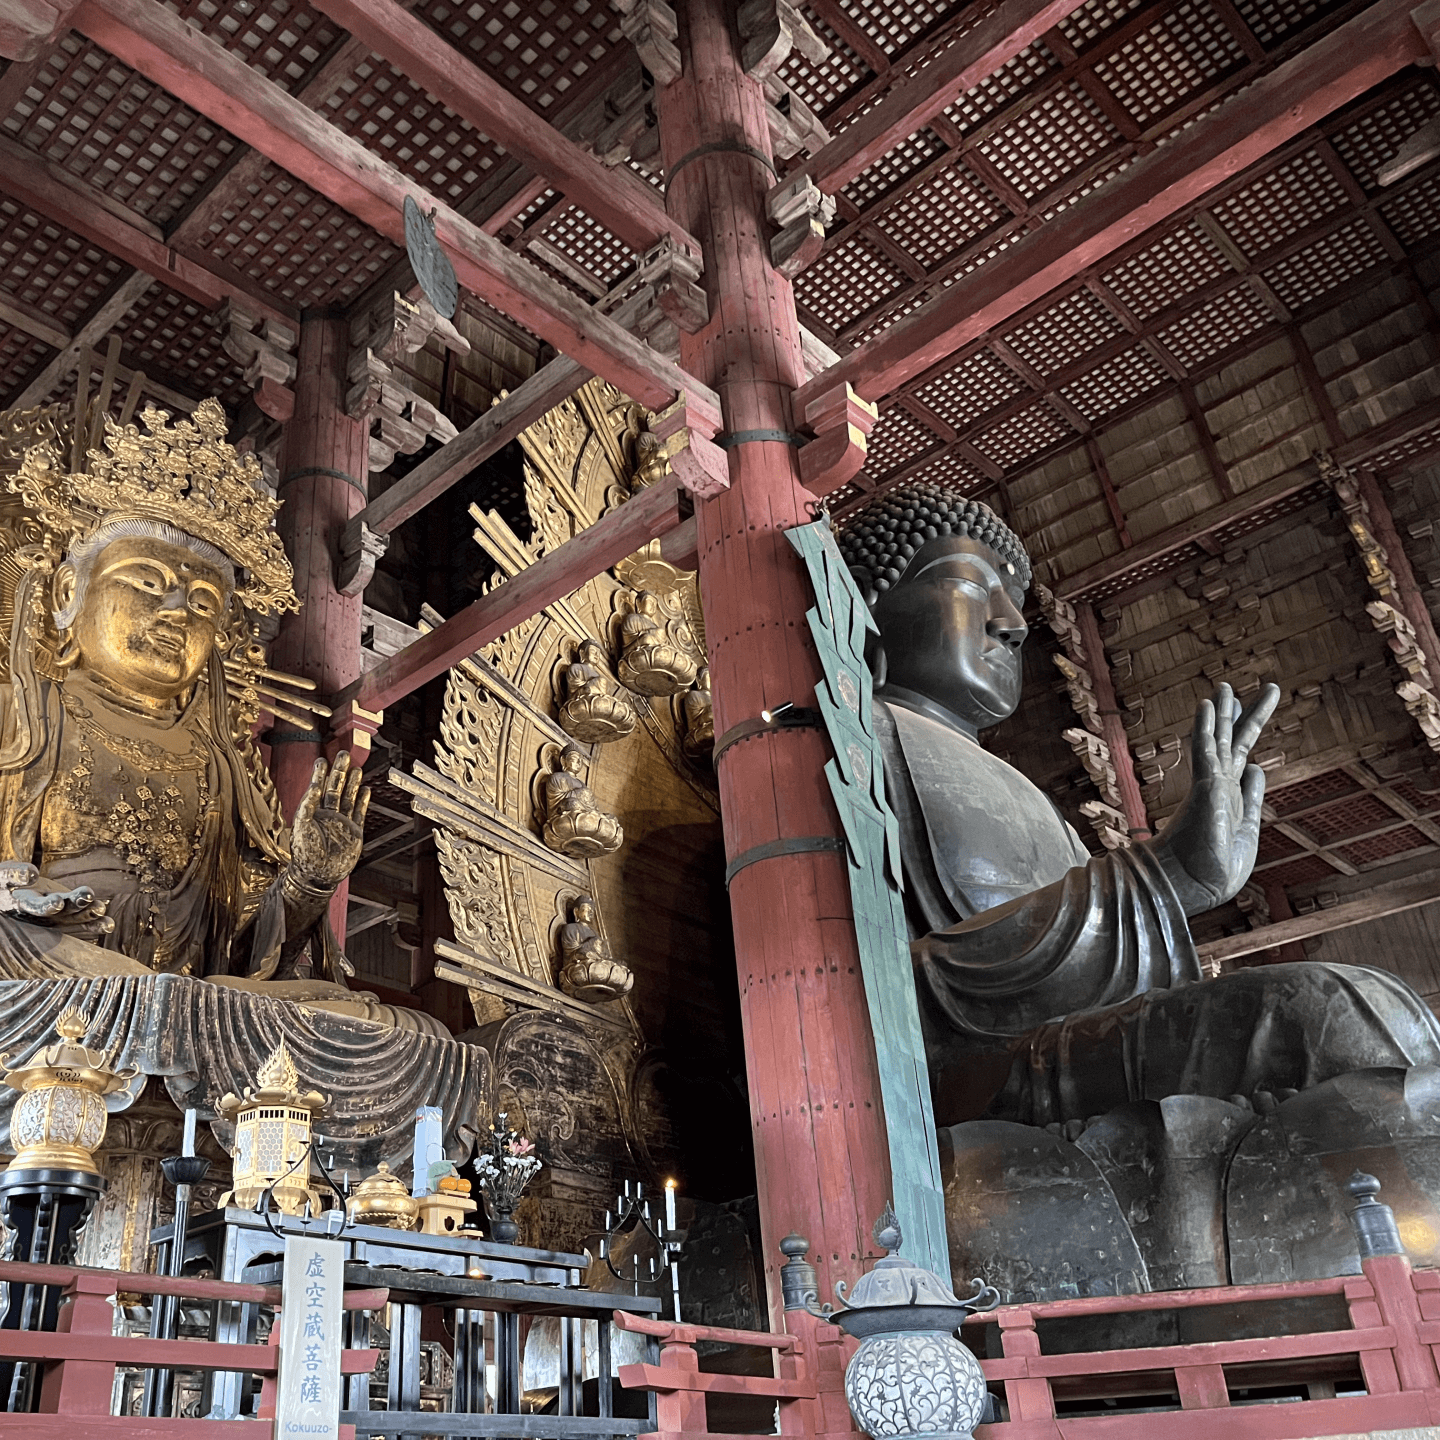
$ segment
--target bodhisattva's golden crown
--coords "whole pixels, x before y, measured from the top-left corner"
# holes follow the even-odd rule
[[[163,521],[222,550],[238,568],[236,598],[253,612],[276,612],[300,608],[293,587],[293,571],[273,522],[280,503],[263,489],[261,465],[253,455],[241,455],[225,439],[227,424],[223,408],[212,398],[198,404],[191,419],[169,425],[170,414],[150,406],[140,416],[145,430],[105,418],[104,451],[90,450],[84,471],[67,473],[58,449],[50,442],[31,447],[7,487],[21,498],[61,554],[105,521],[120,516]]]

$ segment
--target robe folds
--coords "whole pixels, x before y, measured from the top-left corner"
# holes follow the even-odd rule
[[[1087,1119],[1128,1101],[1189,1093],[1224,1098],[1303,1088],[1356,1069],[1440,1063],[1440,1023],[1416,993],[1388,972],[1316,962],[1256,967],[1204,980],[1183,909],[1159,863],[1143,844],[1092,857],[1051,801],[1013,767],[958,730],[881,692],[876,694],[876,726],[885,756],[887,795],[899,821],[908,920],[938,1124],[950,1124],[982,1114],[1036,1125]]]

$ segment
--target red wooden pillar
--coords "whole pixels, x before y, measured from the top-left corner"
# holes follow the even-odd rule
[[[699,334],[681,336],[682,364],[720,393],[730,449],[731,489],[698,507],[700,572],[718,740],[733,726],[788,701],[809,707],[821,672],[804,616],[813,599],[801,564],[782,532],[810,520],[794,447],[783,438],[795,429],[790,394],[805,378],[791,285],[770,265],[764,200],[775,179],[761,87],[741,70],[732,10],[720,0],[687,0],[679,8],[683,76],[662,91],[660,124],[670,210],[704,245],[711,322]],[[822,775],[829,744],[815,729],[765,731],[726,748],[717,763],[728,864],[742,864],[730,884],[770,1305],[779,1328],[778,1241],[793,1228],[808,1237],[825,1296],[836,1278],[855,1279],[891,1182],[877,1071],[842,854],[806,843],[842,833]]]
[[[350,330],[345,318],[323,314],[308,316],[301,323],[295,410],[285,429],[278,526],[295,570],[301,612],[286,617],[272,652],[275,668],[316,681],[321,698],[341,690],[361,675],[361,597],[341,595],[335,589],[334,566],[340,535],[348,519],[365,505],[368,482],[368,425],[348,418],[344,409]],[[291,817],[311,778],[316,759],[326,752],[325,734],[277,720],[270,736],[273,778],[286,816]],[[331,919],[338,939],[344,939],[348,883],[341,886],[332,902]]]

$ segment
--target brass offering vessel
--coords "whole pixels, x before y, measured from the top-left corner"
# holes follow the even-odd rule
[[[354,1223],[375,1225],[407,1231],[417,1229],[422,1202],[412,1196],[402,1180],[391,1171],[387,1163],[382,1161],[376,1172],[358,1184],[346,1203],[347,1217]]]

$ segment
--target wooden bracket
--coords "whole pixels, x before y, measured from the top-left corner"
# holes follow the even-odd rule
[[[818,437],[799,451],[801,482],[818,497],[822,497],[852,480],[862,468],[868,451],[868,437],[878,418],[878,405],[860,398],[846,381],[836,387],[823,391],[805,406],[804,420]]]
[[[388,547],[390,534],[376,532],[366,524],[362,514],[356,514],[347,524],[341,534],[336,570],[336,589],[338,593],[351,596],[361,594],[373,577],[376,564]]]
[[[831,56],[831,48],[815,31],[793,0],[744,0],[738,9],[737,24],[743,41],[742,66],[747,73],[762,81],[776,74],[794,50],[798,49],[813,66],[818,66]]]
[[[382,725],[384,717],[383,710],[369,711],[350,700],[335,711],[330,720],[330,738],[326,747],[327,757],[332,760],[343,750],[349,751],[353,765],[363,766],[370,755],[372,738]]]
[[[703,261],[700,255],[667,236],[641,257],[636,270],[636,280],[653,287],[660,307],[679,329],[692,333],[700,331],[709,322],[709,302],[704,289],[696,283],[703,270]]]
[[[679,78],[682,68],[681,56],[676,43],[678,27],[675,11],[665,0],[620,0],[616,7],[622,11],[620,28],[634,46],[645,68],[654,77],[656,88],[662,88]]]
[[[59,3],[49,3],[45,0],[0,0],[0,56],[15,61],[28,61],[39,57],[43,47],[69,28],[70,17],[78,7],[78,0],[63,0]]]
[[[1410,16],[1423,37],[1431,52],[1427,62],[1433,66],[1440,57],[1440,0],[1424,0],[1424,2],[1411,10]]]
[[[716,432],[713,428],[705,433],[711,417],[708,413],[699,411],[691,397],[685,395],[655,416],[648,426],[651,432],[666,441],[672,471],[684,489],[697,499],[712,498],[730,487],[728,454],[708,437]]]
[[[792,279],[819,258],[823,248],[826,229],[833,222],[837,203],[834,197],[822,193],[808,175],[802,174],[776,185],[767,195],[767,215],[781,229],[770,241],[771,261],[777,271]]]
[[[242,366],[245,380],[252,388],[257,408],[270,418],[284,422],[294,413],[295,399],[292,385],[299,368],[295,353],[300,335],[295,326],[261,316],[232,297],[226,299],[217,313],[217,323],[224,332],[221,344],[227,355]]]

